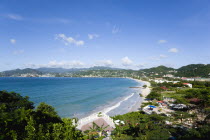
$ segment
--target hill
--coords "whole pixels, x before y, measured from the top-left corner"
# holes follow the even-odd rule
[[[18,76],[22,74],[28,74],[26,73],[31,74],[41,74],[43,73],[39,71],[34,69],[28,68],[24,69],[18,69],[6,71],[0,73],[0,76],[8,77],[13,75],[14,77],[14,75]]]
[[[150,69],[144,69],[140,71],[148,72],[161,73],[167,73],[167,72],[175,70],[174,68],[168,67],[161,65],[161,66],[149,68]]]
[[[79,71],[81,69],[75,69],[77,68],[73,69],[57,68],[46,68],[45,67],[41,68],[35,69],[43,73],[63,73],[75,71]]]
[[[172,74],[176,72],[176,69],[169,67],[168,67],[161,65],[161,66],[149,68],[147,69],[143,69],[139,71],[144,73],[144,75],[149,76],[161,77],[162,76],[166,74]]]
[[[138,71],[125,69],[115,68],[110,67],[98,66],[87,68],[72,68],[68,69],[62,68],[44,68],[33,69],[29,68],[23,69],[18,69],[6,71],[0,73],[0,76],[4,77],[15,76],[19,76],[22,74],[35,74],[40,75],[44,74],[49,73],[56,76],[58,75],[62,77],[64,76],[69,77],[75,76],[76,77],[89,76],[110,77],[129,77],[127,76],[136,77],[142,76],[153,77],[161,77],[167,74],[171,74],[178,77],[209,77],[210,75],[210,64],[204,65],[206,64],[192,64],[185,66],[178,68],[180,69],[176,69],[169,67],[163,66],[163,65],[146,69],[142,69]]]
[[[100,66],[93,66],[95,67],[85,68],[72,68],[68,69],[62,68],[44,68],[46,67],[35,69],[37,70],[44,73],[69,73],[82,71],[95,70],[119,70],[119,68],[115,68]]]
[[[105,67],[103,66],[94,66],[96,67],[84,68],[72,68],[68,69],[62,68],[46,68],[46,67],[34,69],[29,68],[23,69],[19,69],[11,70],[0,72],[0,76],[2,77],[19,76],[22,74],[37,74],[39,75],[48,73],[57,74],[61,74],[61,75],[65,73],[80,73],[86,71],[91,71],[96,70],[94,71],[101,70],[122,70],[118,68]]]
[[[210,75],[209,76],[210,72],[210,64],[189,64],[191,65],[184,66],[178,69],[176,75],[176,76],[185,77],[209,77]]]

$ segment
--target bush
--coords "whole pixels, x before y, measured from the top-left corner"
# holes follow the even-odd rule
[[[148,87],[146,86],[148,85],[143,85],[144,88]]]
[[[153,91],[145,98],[150,99],[154,99],[161,100],[161,94],[156,92],[153,92]]]
[[[36,110],[34,110],[33,102],[29,101],[27,97],[23,97],[19,94],[13,92],[9,93],[5,91],[0,91],[0,139],[4,139],[8,140],[15,139],[23,139],[27,140],[36,139],[44,139],[48,140],[53,139],[73,139],[78,140],[83,139],[83,136],[81,132],[77,130],[73,124],[71,119],[62,119],[58,116],[53,107],[44,103],[42,103],[38,106]]]

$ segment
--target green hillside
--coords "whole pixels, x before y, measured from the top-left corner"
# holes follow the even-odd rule
[[[204,65],[206,64],[189,64],[191,65],[184,66],[178,69],[176,75],[176,76],[185,77],[209,77],[210,75],[209,76],[210,72],[210,64]]]
[[[14,77],[14,75],[19,76],[19,75],[28,73],[33,74],[41,74],[43,73],[39,71],[34,69],[28,68],[24,69],[18,69],[6,71],[0,73],[0,76],[3,76],[8,77],[13,75]]]

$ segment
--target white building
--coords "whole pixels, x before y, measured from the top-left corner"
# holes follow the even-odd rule
[[[196,79],[192,78],[189,78],[183,77],[180,79],[188,81],[194,81]]]
[[[188,83],[183,83],[183,85],[187,85],[188,87],[192,88],[192,84]]]
[[[175,76],[171,74],[167,74],[162,77],[167,77],[171,78]]]

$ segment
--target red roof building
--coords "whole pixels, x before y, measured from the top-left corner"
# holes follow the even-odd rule
[[[159,87],[162,89],[167,90],[169,88],[163,87]]]

